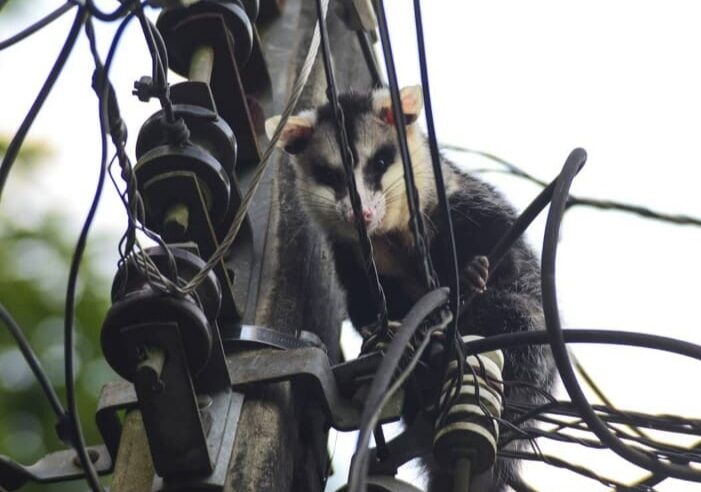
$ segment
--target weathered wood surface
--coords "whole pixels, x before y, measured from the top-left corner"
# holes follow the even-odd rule
[[[120,445],[110,488],[110,492],[151,492],[155,472],[140,411],[134,410],[127,414],[124,422]]]
[[[338,338],[344,314],[344,302],[336,280],[329,249],[321,235],[300,213],[293,185],[294,173],[286,156],[279,153],[274,157],[268,177],[267,190],[260,194],[252,215],[254,220],[271,203],[255,323],[290,333],[303,329],[317,333],[327,345],[332,361],[339,358]],[[328,463],[326,444],[328,427],[321,415],[313,413],[305,394],[295,394],[289,384],[276,384],[262,388],[253,395],[247,395],[234,449],[226,491],[265,492],[295,491],[320,492]],[[315,1],[287,1],[284,17],[276,21],[262,36],[265,55],[273,78],[274,103],[265,109],[267,117],[282,111],[306,54],[316,18]],[[331,1],[328,16],[329,37],[334,55],[338,83],[343,88],[367,89],[370,85],[370,78],[354,33],[347,30],[334,13],[334,5]],[[297,109],[309,108],[325,101],[326,80],[319,55]]]

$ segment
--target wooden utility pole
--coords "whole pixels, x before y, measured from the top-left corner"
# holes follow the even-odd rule
[[[267,214],[268,220],[255,323],[289,333],[295,333],[302,329],[314,332],[326,343],[332,363],[339,360],[339,333],[344,314],[343,299],[336,280],[331,254],[326,242],[310,222],[301,215],[293,185],[294,173],[286,155],[277,153],[259,193],[251,215],[255,221],[257,216]],[[275,492],[286,491],[316,492],[321,490],[322,479],[327,469],[327,425],[321,415],[312,415],[307,395],[294,393],[286,382],[263,387],[254,394],[246,396],[225,491]],[[281,112],[306,55],[317,17],[314,1],[292,0],[287,2],[283,15],[261,34],[266,59],[273,82],[274,101],[266,110],[266,117]],[[338,81],[342,88],[368,89],[371,83],[355,33],[348,30],[334,13],[336,5],[331,1],[327,21]],[[325,102],[326,82],[320,55],[315,64],[297,109],[308,108]],[[260,235],[266,229],[258,224],[253,229]]]
[[[340,359],[339,336],[344,313],[343,295],[338,286],[328,245],[323,237],[301,213],[294,191],[294,173],[286,155],[277,152],[273,157],[250,212],[255,252],[245,322],[293,334],[303,330],[314,332],[325,342],[332,364]],[[224,488],[224,492],[321,492],[328,465],[327,446],[328,423],[309,396],[298,391],[288,382],[262,385],[246,393]],[[273,83],[273,98],[264,103],[265,117],[280,114],[289,97],[291,89],[307,53],[317,16],[314,1],[288,0],[280,17],[261,29],[262,48]],[[355,33],[347,29],[335,14],[335,2],[331,1],[327,18],[330,44],[334,55],[337,82],[341,91],[352,87],[363,91],[371,86],[371,79]],[[148,492],[153,471],[151,467],[129,467],[128,463],[117,463],[114,492]],[[297,109],[307,108],[326,102],[326,80],[319,55]],[[136,451],[146,445],[146,440],[138,435],[138,414],[134,412],[120,446]],[[237,173],[244,191],[250,178],[250,168]],[[127,460],[130,453],[121,453],[118,461]]]

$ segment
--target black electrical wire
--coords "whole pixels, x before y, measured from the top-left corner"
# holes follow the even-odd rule
[[[376,265],[373,258],[372,245],[362,218],[362,207],[353,172],[355,157],[351,151],[346,131],[345,118],[342,108],[339,104],[331,58],[327,28],[323,11],[321,0],[316,0],[316,6],[320,32],[321,51],[327,84],[326,94],[333,111],[337,130],[336,135],[345,172],[351,205],[355,215],[357,232],[359,236],[361,250],[368,279],[369,288],[378,313],[378,321],[379,329],[384,332],[387,326],[387,310],[385,296],[380,283]]]
[[[79,236],[73,255],[69,272],[66,295],[64,321],[65,379],[68,408],[73,430],[73,443],[90,487],[94,491],[103,491],[98,475],[88,454],[81,426],[77,404],[74,376],[74,326],[76,289],[79,270],[86,244],[88,235],[98,207],[104,186],[107,168],[107,146],[108,104],[109,86],[107,82],[108,74],[106,68],[102,66],[97,51],[92,25],[89,20],[86,24],[86,32],[98,72],[96,90],[99,102],[99,116],[101,132],[101,159],[98,180],[93,199]]]
[[[624,487],[626,485],[609,478],[603,477],[588,469],[582,466],[576,465],[556,457],[539,453],[530,453],[522,451],[510,450],[503,450],[499,452],[500,458],[536,461],[540,461],[550,465],[569,470],[580,475],[597,481],[610,488],[617,487]],[[649,489],[625,489],[630,490],[646,491],[649,492]]]
[[[408,148],[406,134],[406,124],[402,108],[388,27],[383,0],[376,0],[376,8],[379,31],[389,84],[389,91],[391,96],[392,108],[404,173],[408,206],[410,214],[410,225],[415,241],[415,248],[422,263],[422,272],[427,289],[435,289],[438,285],[435,273],[426,244],[426,235],[424,222],[420,207],[418,192],[416,187],[410,154]]]
[[[529,427],[520,429],[530,436],[529,438],[545,438],[563,443],[580,445],[587,448],[599,450],[606,449],[606,446],[604,445],[598,440],[577,437],[570,434],[554,432],[550,432],[536,427]],[[547,422],[547,418],[541,421]]]
[[[420,0],[414,0],[414,11],[416,31],[417,46],[422,85],[429,146],[437,193],[439,208],[441,212],[442,227],[443,233],[440,238],[443,244],[445,263],[448,267],[448,285],[451,291],[451,301],[453,316],[453,320],[447,331],[447,356],[445,360],[445,368],[454,355],[454,341],[459,334],[460,280],[454,231],[448,200],[445,187],[433,116],[423,28]]]
[[[614,404],[606,395],[583,365],[573,353],[571,353],[572,360],[573,360],[575,369],[599,400],[604,404],[612,408],[616,408]],[[641,437],[646,438],[643,432],[634,427],[630,427],[632,431]]]
[[[637,427],[653,429],[659,431],[697,436],[701,435],[701,422],[677,416],[667,415],[662,416],[645,414],[639,412],[629,411],[624,412],[601,405],[593,405],[594,410],[600,414],[602,419],[608,424],[633,425]],[[505,406],[514,412],[525,412],[512,422],[518,424],[544,414],[552,414],[569,417],[580,418],[577,407],[571,401],[560,401],[539,405],[528,404],[520,401],[506,401]]]
[[[677,339],[651,334],[618,330],[580,329],[561,329],[566,344],[579,343],[617,345],[652,349],[681,355],[701,361],[701,345]],[[464,343],[466,354],[471,355],[497,350],[502,350],[527,345],[540,345],[549,344],[546,330],[536,330],[532,331],[509,333],[496,335]]]
[[[153,37],[160,61],[162,72],[163,70],[163,75],[167,75],[167,71],[169,66],[169,62],[167,48],[165,41],[162,35],[157,27],[153,23],[150,19],[146,18],[150,30]],[[144,7],[149,2],[145,1],[141,5],[142,11]]]
[[[508,485],[516,492],[539,492],[523,481],[522,477],[518,476],[512,476],[507,479]]]
[[[115,21],[124,16],[128,13],[132,6],[133,2],[125,2],[112,12],[103,12],[96,6],[93,0],[84,0],[85,6],[92,16],[102,21],[108,22]]]
[[[371,78],[373,87],[378,88],[382,87],[384,84],[376,56],[372,45],[367,33],[360,28],[356,33],[361,50],[363,56]]]
[[[661,212],[642,206],[611,200],[596,199],[569,195],[566,209],[576,206],[583,206],[606,211],[612,210],[632,214],[644,218],[666,222],[676,225],[684,225],[701,226],[701,219],[696,217],[683,214],[670,214]],[[475,154],[486,158],[504,166],[505,170],[495,169],[487,169],[475,170],[471,172],[503,172],[529,181],[539,186],[545,187],[548,183],[528,173],[518,166],[500,157],[488,152],[470,149],[455,145],[443,144],[443,148],[454,151]]]
[[[663,474],[658,473],[654,473],[649,476],[645,478],[638,481],[634,486],[642,486],[653,487],[658,484],[670,477]],[[693,446],[693,449],[701,450],[701,442],[700,442]]]
[[[129,224],[127,230],[120,241],[120,255],[119,266],[123,265],[127,261],[126,256],[133,251],[136,229],[141,230],[147,237],[155,242],[166,252],[169,277],[174,283],[178,277],[176,263],[171,251],[159,235],[145,227],[145,211],[143,201],[137,189],[136,177],[134,173],[125,148],[127,135],[126,128],[119,113],[119,109],[113,88],[110,83],[106,80],[108,95],[108,114],[109,130],[114,145],[117,149],[116,157],[119,162],[122,173],[122,177],[127,183],[125,194],[121,193],[111,173],[110,178],[118,192],[127,212]],[[122,21],[116,31],[111,44],[105,64],[105,73],[109,70],[116,52],[117,47],[128,24],[135,17],[139,17],[142,29],[146,29],[153,35],[152,39],[145,33],[146,38],[152,40],[156,51],[151,51],[154,65],[154,77],[162,78],[167,90],[167,82],[165,78],[168,63],[165,43],[159,32],[145,16],[142,9],[149,3],[143,0],[137,8],[133,9]],[[168,289],[153,283],[152,278],[147,275],[147,281],[154,287],[160,290]],[[161,100],[166,112],[168,107],[173,108],[167,96],[165,102]],[[135,0],[131,0],[132,4],[139,3]]]
[[[591,433],[590,429],[582,422],[571,423],[554,418],[541,415],[533,418],[539,422],[558,425],[558,430],[547,430],[537,427],[520,428],[520,434],[525,432],[528,439],[537,438],[544,438],[572,444],[576,444],[595,449],[608,449],[601,441],[582,437],[578,437],[572,434],[560,431],[565,428],[580,432]],[[618,436],[622,439],[629,440],[647,447],[658,456],[663,457],[677,463],[701,462],[701,454],[697,453],[692,449],[658,442],[654,440],[631,435],[626,433],[607,422],[608,427]],[[503,447],[509,443],[524,438],[519,435],[513,436],[506,435],[501,439],[498,446]]]
[[[23,356],[34,374],[59,421],[65,417],[66,413],[61,402],[52,385],[38,358],[33,350],[22,329],[3,304],[0,304],[0,318],[8,328]]]
[[[33,24],[7,39],[0,41],[0,51],[1,51],[23,40],[40,30],[52,22],[60,17],[74,7],[74,3],[70,1],[67,2]]]
[[[609,448],[600,442],[602,441],[585,438],[579,438],[572,434],[545,430],[537,427],[529,427],[522,430],[527,434],[526,438],[530,441],[537,438],[549,439],[568,444],[574,444],[598,450],[607,449]],[[639,443],[652,449],[656,455],[674,462],[687,464],[692,461],[696,463],[701,462],[701,455],[692,452],[688,449],[666,445],[652,441]],[[510,439],[508,435],[499,441],[499,447],[503,449],[507,445],[515,441],[523,438],[519,436],[515,436]],[[545,417],[536,418],[539,422],[561,424],[567,427],[570,427],[567,423]],[[613,427],[612,430],[623,439],[629,439],[637,442],[637,438],[629,435]],[[591,432],[588,428],[583,429],[579,427],[574,427],[574,429],[580,432]]]
[[[164,42],[158,31],[149,20],[144,13],[143,7],[140,5],[135,9],[149,50],[152,61],[152,77],[157,95],[165,114],[167,123],[174,123],[176,119],[169,93],[169,88],[167,80],[168,60]]]
[[[51,70],[30,109],[10,143],[0,166],[0,200],[9,174],[24,141],[35,119],[47,98],[66,63],[68,57],[72,51],[83,24],[88,16],[88,11],[80,7],[64,44]]]
[[[542,272],[541,276],[543,307],[550,346],[562,381],[572,401],[578,408],[582,417],[596,436],[614,452],[634,464],[654,472],[661,472],[677,478],[701,482],[701,472],[690,468],[672,463],[664,463],[650,454],[630,447],[612,433],[597,415],[589,403],[578,382],[571,363],[560,323],[555,280],[555,261],[559,237],[559,229],[565,210],[570,186],[580,167],[581,156],[586,155],[582,149],[575,149],[566,162],[555,187],[546,225],[542,256]]]
[[[538,215],[550,202],[554,190],[557,183],[557,178],[541,191],[541,192],[518,217],[507,231],[494,246],[491,250],[488,255],[491,273],[497,270],[509,250]],[[474,292],[465,299],[460,309],[461,314],[467,310],[475,296]]]
[[[369,451],[368,447],[371,431],[373,427],[373,416],[379,412],[382,401],[393,379],[396,370],[399,365],[406,348],[425,319],[448,301],[449,293],[448,288],[438,288],[424,295],[409,311],[402,321],[401,326],[392,339],[379,365],[367,394],[361,417],[355,455],[352,462],[349,477],[348,492],[360,492],[365,490],[369,465]]]
[[[521,236],[525,230],[550,201],[558,179],[543,189],[540,193],[519,216],[489,252],[488,257],[492,276],[499,267],[506,254],[512,246]],[[464,371],[464,359],[465,355],[461,347],[463,343],[461,337],[455,337],[457,355],[458,369],[443,404],[439,417],[439,421],[445,417],[450,407],[457,398]],[[476,297],[476,293],[472,292],[464,301],[457,312],[461,315],[469,308]],[[449,349],[454,345],[448,344]]]

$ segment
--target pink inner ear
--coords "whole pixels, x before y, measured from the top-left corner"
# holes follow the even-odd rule
[[[395,123],[394,114],[391,107],[385,107],[381,109],[380,114],[380,119],[385,123],[390,125],[394,125]]]
[[[294,126],[289,126],[284,129],[281,138],[286,145],[293,143],[300,139],[307,139],[311,137],[312,132],[312,128],[310,127],[298,125],[292,125]]]
[[[394,114],[391,107],[386,107],[381,109],[380,114],[380,119],[385,123],[389,125],[394,125],[395,121]],[[408,125],[414,123],[417,119],[417,115],[415,114],[404,112],[404,118],[405,124]]]

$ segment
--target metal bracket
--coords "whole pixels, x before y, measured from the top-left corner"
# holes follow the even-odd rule
[[[190,172],[171,172],[148,181],[143,184],[145,195],[169,196],[175,189],[179,194],[179,201],[187,206],[190,217],[188,228],[188,236],[197,239],[200,254],[205,257],[211,255],[218,245],[215,229],[203,204],[206,203],[203,191],[199,185],[195,174]],[[247,287],[248,278],[244,271],[237,272],[237,278],[232,280],[222,260],[214,269],[222,289],[222,311],[220,316],[224,319],[237,320],[242,316],[242,308],[245,304],[246,296],[242,295]],[[153,211],[152,203],[146,202],[151,214],[158,216],[158,211]],[[250,239],[250,226],[245,223],[246,237]],[[239,300],[238,304],[235,299]]]
[[[72,450],[63,450],[48,454],[32,465],[26,466],[17,463],[4,456],[0,456],[0,490],[14,491],[29,482],[42,483],[50,483],[83,478],[85,474],[79,464],[76,452]],[[87,447],[88,454],[98,474],[103,475],[111,473],[113,464],[106,446],[100,445]]]
[[[193,491],[204,490],[221,490],[224,484],[244,399],[241,393],[229,392],[225,399],[218,393],[211,400],[203,399],[201,411],[209,423],[207,436],[209,449],[214,462],[212,473],[206,476],[192,477],[180,477],[169,480],[156,475],[152,488],[153,492],[183,490]],[[110,454],[115,460],[121,432],[121,424],[117,415],[118,411],[138,408],[138,399],[132,384],[125,382],[114,382],[103,387],[96,416],[98,427],[106,444]]]
[[[199,412],[198,403],[187,362],[187,356],[182,345],[180,332],[176,323],[149,323],[124,328],[123,333],[130,346],[145,346],[147,352],[138,364],[134,376],[134,382],[156,471],[163,476],[186,473],[212,473],[212,458],[210,454],[204,420]],[[159,358],[155,353],[151,353],[150,347],[157,347],[163,356]],[[167,366],[164,366],[165,353],[168,357]]]
[[[342,395],[337,383],[326,353],[321,349],[312,347],[283,351],[267,349],[228,355],[227,359],[232,387],[243,389],[251,385],[289,380],[296,384],[305,385],[309,396],[308,400],[321,402],[323,408],[330,419],[334,428],[344,431],[356,429],[359,425],[363,402]],[[395,421],[399,419],[403,401],[403,392],[398,392],[388,403],[380,417],[380,423]],[[350,362],[344,365],[347,372]],[[360,364],[367,364],[362,359]]]
[[[231,345],[242,344],[264,347],[270,347],[284,350],[308,347],[314,347],[326,349],[323,343],[316,334],[302,330],[299,337],[272,329],[254,325],[238,325],[224,328],[222,326],[222,342],[227,346]]]
[[[138,401],[134,387],[131,383],[121,381],[107,384],[103,387],[99,397],[98,406],[96,413],[96,424],[112,460],[116,462],[118,448],[122,429],[122,424],[116,412],[133,409],[138,407]]]
[[[170,491],[220,491],[224,485],[233,448],[244,398],[242,394],[229,392],[228,405],[224,406],[221,399],[214,398],[212,406],[203,409],[204,415],[209,415],[208,419],[211,423],[208,439],[210,446],[210,452],[214,451],[212,445],[216,438],[221,439],[219,447],[216,453],[212,453],[214,457],[214,465],[212,473],[205,477],[190,478],[180,477],[173,479],[162,479],[159,475],[155,477],[152,489],[153,492]]]

